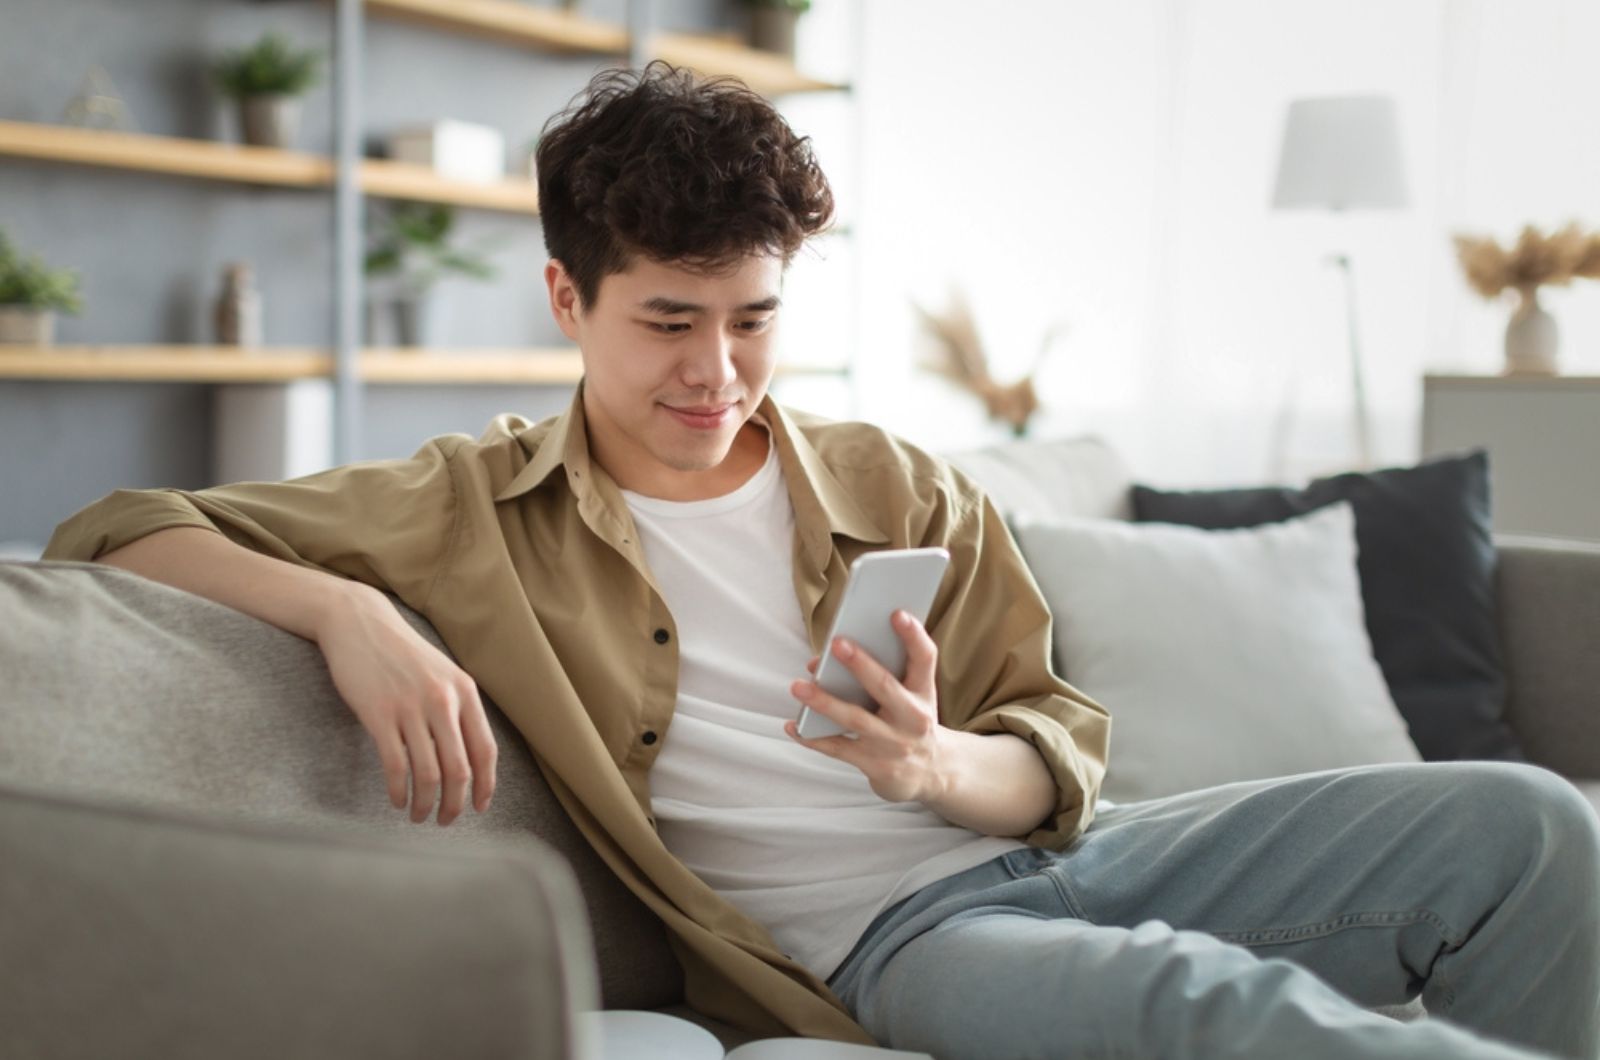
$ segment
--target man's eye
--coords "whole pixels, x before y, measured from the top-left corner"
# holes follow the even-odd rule
[[[649,322],[648,326],[659,332],[669,334],[676,334],[689,327],[689,324]],[[759,320],[742,322],[739,326],[745,330],[752,332],[763,330],[770,322],[771,317]]]

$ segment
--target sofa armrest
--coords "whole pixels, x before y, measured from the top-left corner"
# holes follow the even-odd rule
[[[557,853],[532,837],[449,847],[401,836],[372,837],[351,828],[277,824],[132,806],[7,784],[0,785],[0,1056],[261,1057],[295,1056],[383,1057],[586,1057],[593,1054],[575,1014],[598,1006],[598,990],[584,905],[569,867]]]
[[[1508,686],[1507,716],[1531,760],[1574,778],[1600,778],[1600,544],[1529,536],[1498,535],[1497,605]]]

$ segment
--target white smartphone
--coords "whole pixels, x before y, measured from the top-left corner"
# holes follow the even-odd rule
[[[836,637],[847,637],[900,679],[905,677],[906,653],[900,634],[890,623],[894,611],[904,609],[924,623],[951,557],[945,548],[885,549],[863,554],[852,563],[846,590],[824,645],[815,680],[819,687],[837,697],[875,712],[878,707],[845,664],[832,655],[831,645]],[[838,734],[845,731],[828,717],[802,705],[797,721],[798,735],[807,739]]]

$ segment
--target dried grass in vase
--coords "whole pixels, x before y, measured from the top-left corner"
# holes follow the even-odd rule
[[[1600,236],[1585,233],[1573,222],[1547,235],[1531,225],[1524,227],[1516,243],[1507,250],[1488,237],[1454,236],[1458,257],[1470,287],[1489,300],[1511,289],[1518,293],[1519,301],[1508,323],[1505,340],[1506,374],[1555,374],[1558,333],[1555,321],[1538,303],[1538,289],[1542,286],[1566,286],[1573,278],[1600,275]]]
[[[1584,251],[1574,266],[1573,273],[1574,278],[1600,279],[1600,231],[1590,234],[1585,242]]]
[[[1515,245],[1507,251],[1491,238],[1456,235],[1454,239],[1460,260],[1470,285],[1485,298],[1494,298],[1509,288],[1524,292],[1545,285],[1566,285],[1573,279],[1594,237],[1585,234],[1574,223],[1547,235],[1532,226],[1525,226]]]

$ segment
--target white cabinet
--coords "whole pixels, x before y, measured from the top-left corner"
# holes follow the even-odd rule
[[[1425,377],[1421,449],[1423,458],[1480,446],[1488,449],[1493,527],[1498,532],[1540,534],[1600,540],[1600,376],[1551,377],[1430,375]]]

